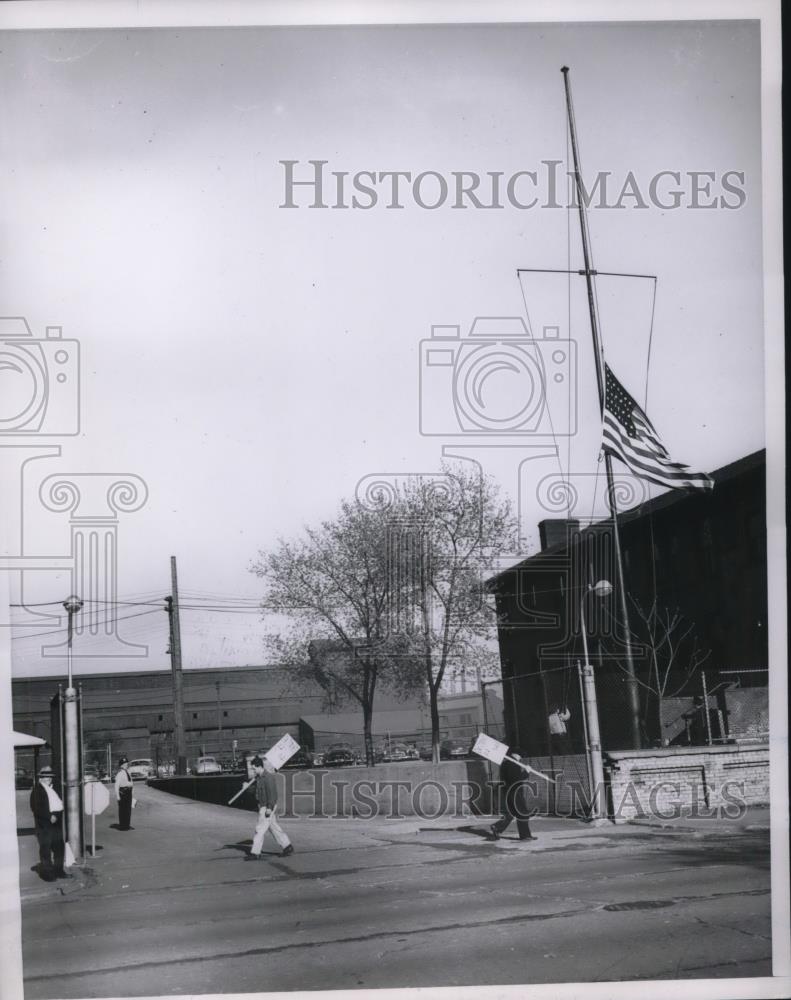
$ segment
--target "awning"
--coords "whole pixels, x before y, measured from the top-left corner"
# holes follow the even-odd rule
[[[15,749],[45,746],[46,742],[45,740],[34,736],[13,731],[14,745]]]

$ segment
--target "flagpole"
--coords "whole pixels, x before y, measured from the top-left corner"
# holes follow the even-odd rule
[[[587,292],[601,415],[603,423],[605,400],[605,389],[603,356],[594,291],[593,278],[596,272],[592,269],[588,230],[578,153],[575,123],[571,95],[568,66],[560,68],[563,75],[574,167],[574,177],[578,204]],[[627,695],[629,704],[632,742],[634,749],[641,749],[640,721],[640,703],[634,664],[619,531],[616,500],[613,485],[611,455],[605,450],[605,460],[608,500],[611,514],[613,543],[616,557],[619,600],[624,633]]]

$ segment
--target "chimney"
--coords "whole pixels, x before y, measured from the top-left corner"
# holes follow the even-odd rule
[[[571,534],[579,531],[580,523],[578,519],[547,518],[539,522],[539,528],[541,551],[544,551],[557,545],[568,544]]]

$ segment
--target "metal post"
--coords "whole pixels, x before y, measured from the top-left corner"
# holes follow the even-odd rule
[[[594,786],[593,781],[590,748],[585,701],[582,672],[581,666],[578,659],[577,664],[580,698],[580,703],[583,726],[584,738],[586,754],[586,762],[588,777],[590,795],[592,800]]]
[[[480,681],[480,687],[482,700],[483,720],[483,731],[488,734],[488,713],[486,697],[486,687],[487,683],[495,683],[493,682],[488,682]]]
[[[710,724],[709,709],[708,696],[705,671],[701,671],[703,694],[703,708],[707,737],[707,743],[710,747],[712,744],[712,740]]]
[[[594,672],[588,656],[587,629],[584,611],[584,604],[588,589],[581,596],[580,607],[580,618],[585,662],[582,669],[584,700],[589,740],[593,786],[591,801],[591,819],[601,820],[606,818],[603,799],[604,787],[604,777]]]
[[[62,603],[68,614],[67,653],[68,685],[64,696],[63,727],[64,731],[65,781],[64,799],[67,840],[76,862],[81,859],[82,849],[81,820],[80,754],[77,691],[73,686],[72,671],[72,659],[73,617],[82,607],[83,602],[75,596],[71,596]]]

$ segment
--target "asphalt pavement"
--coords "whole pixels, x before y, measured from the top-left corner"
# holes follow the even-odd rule
[[[518,842],[515,830],[495,844],[484,840],[487,818],[391,819],[296,819],[283,821],[296,853],[283,859],[269,837],[261,861],[247,862],[256,814],[192,801],[137,784],[132,831],[120,832],[113,809],[97,818],[97,858],[87,857],[70,880],[44,884],[35,873],[36,844],[27,815],[26,794],[17,796],[25,998],[125,996],[422,986],[457,987],[525,983],[600,982],[638,979],[711,979],[771,976],[769,810],[754,809],[738,820],[648,821],[638,824],[593,826],[573,820],[536,817],[532,822],[537,841]],[[785,996],[785,987],[766,981],[766,996]]]

